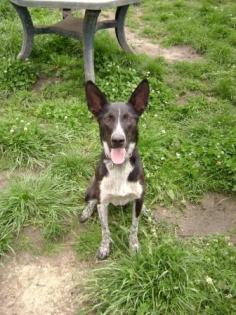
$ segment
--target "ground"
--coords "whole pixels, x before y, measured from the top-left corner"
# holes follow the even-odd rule
[[[141,6],[131,8],[126,29],[127,39],[137,56],[127,55],[119,50],[114,39],[114,31],[104,31],[96,37],[95,61],[97,82],[112,100],[126,100],[143,77],[148,77],[151,87],[149,108],[140,121],[140,152],[144,163],[147,182],[146,204],[150,211],[147,217],[143,217],[140,228],[141,254],[131,258],[127,247],[128,227],[130,223],[130,209],[111,209],[110,222],[113,240],[112,257],[105,263],[97,262],[95,255],[101,238],[99,222],[96,215],[84,225],[78,224],[78,216],[84,205],[84,193],[91,177],[100,150],[96,123],[88,112],[84,96],[83,80],[82,47],[77,41],[51,36],[36,38],[33,53],[27,62],[17,62],[16,57],[21,41],[21,26],[15,13],[6,0],[0,3],[2,45],[0,49],[2,60],[0,67],[0,98],[1,102],[0,145],[0,314],[62,314],[106,314],[152,315],[157,313],[180,314],[234,314],[236,310],[235,264],[236,200],[236,153],[235,141],[236,135],[236,85],[236,43],[235,30],[236,9],[234,1],[168,1],[144,0]],[[61,14],[57,11],[34,9],[31,13],[38,24],[56,21]],[[91,290],[87,293],[88,283],[96,268],[101,270],[95,277]],[[105,11],[102,17],[110,18],[115,12]]]
[[[15,245],[18,251],[6,256],[1,262],[0,269],[0,314],[15,314],[19,315],[34,314],[61,314],[69,315],[74,314],[80,310],[83,305],[83,297],[81,293],[88,272],[96,266],[96,262],[82,262],[77,259],[73,246],[75,238],[72,232],[51,252],[45,249],[45,242],[39,229],[28,226],[23,229],[18,239],[18,245]],[[30,247],[19,250],[19,245],[27,242]]]
[[[19,238],[20,242],[27,241],[32,245],[26,250],[21,250],[8,256],[2,260],[0,267],[0,314],[15,315],[42,314],[49,315],[53,314],[64,315],[76,314],[83,306],[84,300],[82,291],[89,273],[103,264],[96,261],[95,257],[91,257],[88,261],[80,261],[77,256],[74,249],[76,242],[75,233],[78,235],[87,231],[82,226],[80,226],[61,243],[56,250],[49,253],[44,252],[44,241],[42,235],[38,229],[29,227],[24,228]],[[166,222],[174,225],[177,230],[179,235],[184,238],[199,237],[221,234],[227,235],[230,241],[236,244],[236,238],[232,233],[236,225],[236,199],[222,194],[206,194],[199,205],[189,204],[185,207],[183,211],[176,209],[168,209],[160,206],[153,214],[157,222]]]
[[[146,38],[142,37],[130,29],[130,28],[126,27],[126,37],[129,44],[136,53],[147,54],[148,56],[153,58],[162,57],[168,62],[181,61],[189,61],[189,62],[201,59],[201,55],[196,52],[191,46],[184,45],[174,46],[166,48],[163,47],[157,43],[152,42]],[[101,14],[101,19],[104,18],[113,19],[114,15],[114,12],[106,12]],[[110,30],[111,35],[115,35],[113,31],[114,30]]]
[[[79,309],[79,296],[77,287],[82,285],[83,278],[85,271],[85,266],[81,266],[76,262],[73,251],[68,250],[64,253],[60,251],[60,254],[49,257],[39,256],[39,257],[24,253],[20,253],[8,261],[4,262],[1,268],[1,286],[0,290],[1,296],[1,303],[0,310],[1,314],[60,314],[73,314]]]
[[[181,211],[176,211],[176,209],[168,209],[161,207],[158,208],[155,213],[155,217],[157,221],[164,220],[174,224],[178,227],[179,231],[179,235],[183,237],[202,236],[218,234],[222,234],[230,236],[232,232],[235,228],[236,222],[236,210],[235,212],[236,199],[225,195],[212,193],[204,196],[199,205],[193,204],[189,204]],[[235,236],[232,236],[232,239],[235,243]]]

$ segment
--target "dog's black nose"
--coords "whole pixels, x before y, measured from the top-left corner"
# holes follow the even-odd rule
[[[123,146],[125,142],[125,138],[122,136],[117,137],[119,136],[115,137],[112,137],[111,142],[112,142],[112,146],[116,148],[120,147],[124,147]]]

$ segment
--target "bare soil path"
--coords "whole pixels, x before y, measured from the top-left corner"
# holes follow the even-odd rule
[[[77,313],[82,303],[79,292],[79,287],[82,287],[88,269],[87,265],[76,262],[75,255],[71,249],[67,249],[57,254],[50,256],[37,256],[27,253],[18,253],[15,257],[10,257],[3,262],[0,268],[0,315],[71,315]]]
[[[152,43],[148,38],[141,37],[134,32],[127,26],[125,29],[126,38],[128,43],[136,53],[145,54],[152,58],[163,57],[166,61],[170,63],[178,61],[189,61],[189,62],[197,60],[202,59],[202,56],[200,55],[192,48],[190,46],[184,45],[173,46],[168,48],[165,48],[160,45],[156,43]],[[101,19],[105,18],[106,19],[113,19],[115,13],[108,11],[101,13]],[[114,31],[110,29],[110,34],[114,37]]]
[[[220,234],[232,236],[232,241],[236,244],[236,239],[235,235],[236,227],[236,197],[228,196],[217,193],[207,193],[198,205],[188,203],[185,209],[181,211],[174,209],[167,209],[159,206],[155,213],[155,217],[157,221],[163,220],[175,224],[178,228],[179,235],[184,237],[201,236]]]

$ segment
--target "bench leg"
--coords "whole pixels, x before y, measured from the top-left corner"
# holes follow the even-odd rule
[[[67,17],[72,15],[71,9],[69,9],[63,8],[62,11],[62,17],[63,19],[67,18]]]
[[[128,46],[128,44],[126,40],[125,31],[125,20],[129,5],[125,5],[117,8],[116,13],[115,20],[116,18],[117,25],[115,29],[117,39],[120,45],[123,50],[129,53],[133,53],[132,49]]]
[[[31,53],[33,47],[34,35],[34,28],[30,14],[27,8],[26,7],[22,7],[12,3],[12,4],[16,10],[21,20],[23,28],[23,41],[21,50],[17,58],[20,59],[24,60],[24,59],[28,58]]]
[[[91,81],[95,82],[94,63],[94,36],[96,31],[97,21],[99,15],[101,11],[99,10],[86,10],[84,19],[83,24],[83,45],[84,59],[84,63],[85,81],[91,80]]]

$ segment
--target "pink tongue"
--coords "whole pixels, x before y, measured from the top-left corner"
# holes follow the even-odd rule
[[[111,149],[111,158],[113,163],[116,164],[122,164],[125,160],[126,150],[123,148],[117,148],[115,149]]]

